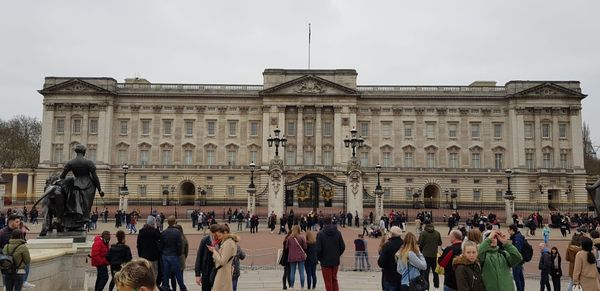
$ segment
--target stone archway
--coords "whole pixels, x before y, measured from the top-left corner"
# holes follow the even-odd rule
[[[185,181],[180,184],[180,200],[182,205],[194,205],[196,191],[196,187],[195,186],[192,182],[188,181]]]
[[[425,208],[439,208],[439,206],[440,188],[436,185],[432,184],[428,184],[430,185],[425,186],[423,193]]]

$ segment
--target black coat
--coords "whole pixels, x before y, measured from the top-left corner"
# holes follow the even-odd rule
[[[150,261],[157,261],[161,258],[160,244],[160,240],[161,236],[159,231],[153,227],[149,226],[144,226],[139,232],[137,239],[137,244],[138,256],[146,259]]]
[[[438,264],[442,262],[447,256],[451,256],[448,259],[448,263],[445,267],[444,278],[444,286],[447,286],[453,289],[457,289],[457,284],[454,269],[451,264],[454,258],[462,254],[461,242],[457,242],[447,247],[443,250],[442,255],[438,259]]]
[[[179,257],[182,253],[182,249],[183,243],[181,232],[175,228],[170,226],[161,233],[161,237],[160,244],[163,257],[164,256],[175,256]]]
[[[316,247],[316,243],[314,244],[307,244],[306,254],[307,256],[305,262],[305,264],[310,265],[316,265],[318,261],[317,260]]]
[[[403,240],[399,237],[391,237],[384,245],[382,249],[377,262],[379,267],[382,268],[383,280],[387,282],[395,282],[399,284],[401,281],[401,275],[397,271],[397,264],[395,258],[395,253],[400,249],[403,244]]]
[[[208,246],[211,245],[212,240],[210,235],[203,238],[200,242],[197,253],[195,265],[195,276],[201,276],[208,279],[212,270],[214,267],[214,259],[213,261],[212,253],[208,250]]]
[[[344,253],[345,249],[345,244],[342,236],[334,224],[330,224],[325,226],[317,235],[317,239],[316,250],[317,257],[320,262],[322,267],[334,267],[340,265],[340,256]]]
[[[131,251],[128,245],[120,243],[112,245],[109,250],[107,257],[108,262],[111,266],[111,270],[116,268],[120,269],[121,265],[132,260],[132,256]]]

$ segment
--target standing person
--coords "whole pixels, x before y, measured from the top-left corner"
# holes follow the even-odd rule
[[[551,232],[551,231],[547,223],[545,226],[544,224],[543,232],[542,230],[544,243],[545,244],[547,245],[549,240],[549,236]]]
[[[401,275],[400,288],[395,289],[397,290],[408,291],[411,283],[409,283],[421,275],[421,271],[427,270],[427,263],[424,256],[419,250],[416,237],[412,232],[408,232],[405,237],[403,244],[399,251],[394,255],[397,260],[397,273]]]
[[[316,272],[317,259],[316,252],[316,235],[314,231],[308,230],[306,234],[307,246],[306,251],[307,257],[305,261],[305,268],[307,276],[307,289],[316,289],[316,283],[317,279]]]
[[[359,234],[357,239],[354,240],[355,252],[355,266],[354,271],[364,271],[366,266],[365,261],[369,262],[368,261],[368,257],[366,260],[364,256],[364,255],[366,248],[365,240],[363,239],[363,235]]]
[[[578,252],[575,257],[575,264],[573,272],[573,286],[580,285],[584,291],[600,290],[599,282],[600,278],[600,275],[597,270],[596,265],[596,258],[592,251],[593,243],[591,239],[584,237],[581,241],[581,251]]]
[[[10,214],[9,216],[8,214],[8,220],[6,226],[3,227],[0,231],[0,250],[3,249],[6,244],[8,244],[10,239],[11,239],[12,233],[15,229],[19,229],[21,224],[21,220],[20,216],[14,214]]]
[[[508,234],[509,233],[512,243],[523,256],[525,248],[526,242],[525,237],[521,234],[519,230],[518,225],[514,224],[509,226]],[[523,266],[525,262],[523,261],[512,268],[512,273],[515,283],[517,291],[525,291],[525,281],[523,271]]]
[[[400,290],[401,276],[397,271],[397,263],[395,259],[395,255],[402,246],[404,241],[401,238],[401,230],[399,227],[395,226],[390,228],[390,234],[391,236],[383,246],[379,255],[378,261],[378,265],[382,270],[383,289],[386,291],[393,291]]]
[[[168,228],[161,233],[161,238],[160,243],[162,254],[162,286],[169,288],[169,278],[171,273],[175,273],[176,279],[179,286],[182,291],[188,290],[184,283],[180,265],[180,261],[179,257],[181,256],[183,247],[183,241],[181,233],[176,227],[175,229],[176,220],[174,216],[169,216],[168,221]]]
[[[102,291],[109,279],[108,272],[109,261],[106,259],[109,249],[109,244],[111,235],[109,231],[103,231],[101,235],[95,237],[91,252],[91,262],[92,266],[96,267],[97,271],[97,276],[95,284],[95,291]]]
[[[161,257],[160,242],[161,235],[159,231],[155,227],[156,224],[154,216],[149,216],[145,225],[141,228],[137,237],[136,244],[138,256],[145,259],[149,261],[152,266],[153,270],[157,273],[156,284],[157,284],[163,280],[158,277],[159,265],[159,261]]]
[[[550,254],[551,258],[551,270],[550,274],[552,279],[554,291],[560,291],[561,285],[560,279],[562,275],[561,261],[561,257],[556,247],[552,247]]]
[[[434,225],[428,222],[425,227],[423,232],[420,234],[418,243],[424,257],[427,263],[427,267],[423,274],[428,281],[430,270],[433,274],[433,284],[436,291],[439,287],[439,275],[435,271],[437,265],[436,260],[438,254],[438,250],[442,243],[441,236],[439,232],[435,230]]]
[[[452,230],[450,233],[449,238],[451,242],[451,245],[445,248],[442,253],[438,259],[438,263],[440,267],[444,268],[444,290],[449,291],[457,290],[456,277],[455,279],[454,269],[452,266],[452,262],[455,257],[462,254],[462,233],[458,230]]]
[[[570,279],[569,284],[567,288],[567,291],[571,291],[572,290],[573,282],[573,272],[575,264],[575,259],[576,255],[581,249],[581,240],[584,236],[580,233],[578,232],[573,235],[573,236],[571,241],[566,251],[566,256],[565,254],[566,259],[569,263],[569,275]]]
[[[541,252],[538,268],[541,272],[540,283],[540,290],[543,291],[545,287],[549,291],[551,291],[550,286],[549,277],[551,272],[552,266],[552,262],[550,254],[547,248],[545,243],[539,243],[540,254]]]
[[[455,276],[457,284],[457,290],[466,291],[486,291],[482,276],[482,271],[480,263],[478,259],[478,246],[476,242],[472,241],[465,241],[462,246],[462,254],[454,259],[452,263],[455,271]]]
[[[307,246],[305,238],[300,234],[301,230],[298,224],[292,226],[291,235],[286,241],[288,249],[288,262],[290,265],[290,272],[289,277],[290,288],[294,289],[295,279],[295,275],[297,268],[298,270],[300,279],[300,283],[302,290],[304,287],[305,278],[304,275],[305,271],[305,267],[304,263],[307,256],[305,250]]]
[[[279,233],[277,234],[281,234],[282,232],[286,234],[288,234],[288,233],[285,227],[287,220],[285,216],[286,215],[282,215],[282,217],[280,219],[280,226]]]
[[[182,239],[182,246],[181,255],[179,256],[180,270],[181,274],[182,272],[182,277],[185,269],[186,265],[185,263],[189,253],[189,245],[186,237],[183,231],[183,227],[181,225],[177,224],[173,227],[180,231]],[[176,276],[175,272],[170,274],[171,286],[173,286],[173,291],[176,291]]]
[[[283,287],[284,291],[285,290],[287,289],[287,285],[290,285],[290,280],[289,282],[290,276],[289,277],[290,271],[290,265],[288,261],[289,250],[287,245],[287,241],[290,236],[291,236],[291,232],[287,233],[283,241],[283,247],[281,257],[279,262],[278,263],[284,267],[284,271],[282,279]]]
[[[498,230],[493,230],[487,238],[482,243],[479,247],[479,259],[482,266],[482,276],[486,290],[503,291],[514,291],[514,286],[512,283],[512,275],[509,268],[516,266],[522,261],[522,257],[514,245],[509,241],[507,236]],[[503,249],[499,249],[499,243],[503,244]]]
[[[316,251],[318,260],[321,264],[322,273],[324,281],[325,289],[328,291],[339,291],[339,287],[337,279],[337,274],[341,256],[345,250],[345,245],[341,233],[332,222],[331,217],[327,217],[325,220],[325,225],[321,231],[317,235]]]
[[[21,291],[23,286],[25,273],[25,266],[31,263],[30,254],[25,241],[23,234],[20,229],[16,229],[11,232],[11,235],[9,241],[2,249],[2,254],[11,254],[13,259],[13,263],[15,267],[15,273],[7,273],[4,277],[4,284],[7,291]]]
[[[237,291],[237,287],[239,278],[241,274],[240,267],[240,260],[244,260],[246,256],[246,254],[242,248],[241,247],[238,240],[237,247],[236,256],[234,257],[233,262],[233,268],[232,279],[233,291]]]
[[[200,241],[197,253],[195,264],[195,269],[196,283],[202,286],[202,291],[210,291],[212,288],[212,283],[210,280],[210,274],[214,267],[214,261],[212,257],[212,252],[208,251],[208,246],[213,246],[218,245],[219,241],[216,234],[219,227],[217,224],[212,224],[209,228],[211,234],[205,237]]]
[[[111,246],[108,252],[107,259],[110,265],[111,269],[111,280],[109,284],[109,291],[112,291],[115,285],[114,279],[115,277],[115,273],[121,270],[121,266],[126,263],[132,260],[132,255],[129,246],[125,244],[126,241],[125,234],[121,229],[116,232],[117,243],[112,245]]]
[[[226,233],[226,230],[224,226],[220,226],[217,231],[217,236],[220,241],[220,246],[218,250],[213,246],[208,247],[209,251],[212,253],[215,266],[216,275],[213,284],[213,290],[218,291],[233,291],[232,274],[232,261],[237,252],[236,244],[238,240],[237,236]]]
[[[137,233],[137,229],[136,227],[138,218],[137,213],[133,213],[131,216],[130,221],[130,234],[133,233]]]

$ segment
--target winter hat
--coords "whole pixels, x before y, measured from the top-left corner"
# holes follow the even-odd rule
[[[401,230],[398,226],[394,226],[390,228],[390,232],[392,237],[400,237],[401,235]]]
[[[151,216],[148,216],[147,220],[147,224],[150,225],[155,225],[156,219],[154,216],[150,215]]]

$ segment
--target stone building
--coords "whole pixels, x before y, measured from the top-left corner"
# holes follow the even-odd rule
[[[585,97],[578,81],[510,81],[500,87],[494,82],[474,82],[468,86],[358,85],[356,70],[307,70],[265,69],[263,85],[205,84],[169,84],[153,83],[138,78],[119,83],[114,78],[66,77],[46,77],[41,93],[44,97],[43,125],[40,164],[36,172],[35,195],[40,195],[46,176],[62,169],[62,164],[73,156],[72,146],[81,142],[88,147],[87,157],[95,161],[108,199],[116,198],[123,179],[122,163],[130,166],[127,178],[131,200],[177,201],[182,204],[200,200],[209,203],[237,203],[245,206],[250,175],[248,164],[253,160],[258,166],[255,182],[260,194],[267,186],[267,168],[275,150],[267,145],[267,138],[278,127],[287,139],[287,146],[279,150],[284,163],[286,180],[292,181],[312,173],[319,173],[335,181],[344,182],[346,165],[352,153],[343,142],[354,126],[365,143],[355,151],[362,165],[364,189],[371,194],[377,182],[374,166],[379,163],[382,167],[381,179],[385,203],[401,204],[419,200],[428,207],[444,207],[455,200],[459,205],[490,204],[504,205],[503,195],[507,188],[505,169],[512,168],[511,187],[517,203],[537,202],[552,209],[587,202],[583,161],[581,101]]]

